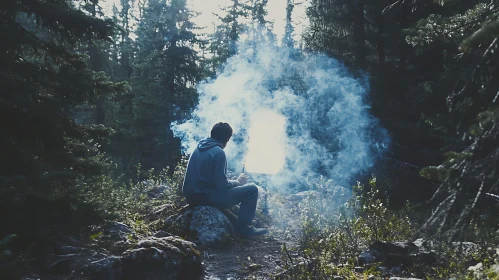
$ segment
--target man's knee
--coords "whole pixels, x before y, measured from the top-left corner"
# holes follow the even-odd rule
[[[248,195],[254,196],[258,196],[258,187],[254,184],[249,184],[244,187],[248,190],[247,191]]]

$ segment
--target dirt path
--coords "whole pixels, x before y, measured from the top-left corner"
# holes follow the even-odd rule
[[[281,256],[282,245],[286,242],[286,246],[291,247],[297,243],[294,242],[281,240],[273,235],[252,240],[237,240],[227,248],[217,249],[212,249],[205,252],[204,257],[205,272],[204,279],[214,280],[219,279],[270,279],[271,275],[282,270],[281,267],[282,263]]]
[[[272,275],[282,271],[284,264],[281,258],[283,244],[289,249],[296,247],[299,236],[299,218],[296,209],[297,205],[286,202],[287,205],[279,205],[279,201],[273,200],[273,206],[276,206],[270,209],[270,215],[273,221],[268,228],[270,233],[265,236],[252,239],[244,239],[236,238],[224,248],[215,248],[209,249],[204,252],[203,262],[205,268],[205,272],[202,279],[208,280],[245,279],[270,279]]]

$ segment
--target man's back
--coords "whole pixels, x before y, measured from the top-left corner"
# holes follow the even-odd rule
[[[256,185],[245,185],[247,178],[246,174],[241,174],[237,180],[227,180],[227,160],[223,149],[232,136],[233,131],[229,124],[220,122],[214,125],[211,131],[211,137],[200,141],[196,149],[191,156],[187,167],[183,187],[183,193],[188,203],[195,206],[213,206],[221,208],[227,208],[236,205],[240,205],[236,226],[236,231],[243,236],[249,236],[262,235],[268,232],[266,229],[257,229],[252,226],[252,220],[255,214],[258,197],[258,189]]]
[[[183,186],[183,193],[186,197],[209,194],[226,187],[228,183],[226,175],[227,166],[226,157],[224,152],[222,143],[212,138],[207,138],[199,142],[198,146],[191,156],[188,164]]]

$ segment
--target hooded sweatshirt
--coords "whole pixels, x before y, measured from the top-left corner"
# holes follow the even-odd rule
[[[227,162],[225,153],[223,149],[223,144],[217,140],[212,138],[208,138],[200,141],[197,147],[190,157],[187,167],[182,190],[185,197],[207,195],[222,191],[239,185],[238,181],[234,180],[228,180],[227,175]]]

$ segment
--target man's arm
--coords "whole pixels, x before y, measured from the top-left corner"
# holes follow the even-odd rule
[[[215,158],[215,177],[214,175],[215,182],[215,186],[217,190],[224,190],[226,189],[235,187],[240,185],[238,181],[236,180],[228,180],[226,173],[227,167],[227,163],[225,153],[219,153]]]

